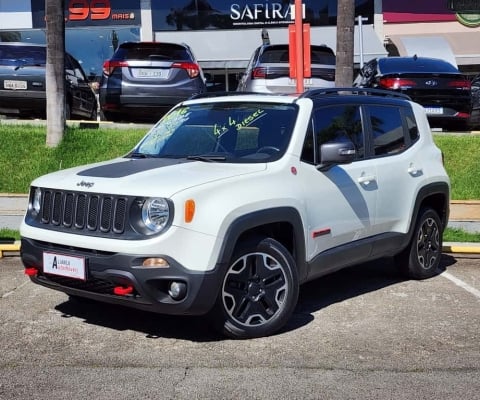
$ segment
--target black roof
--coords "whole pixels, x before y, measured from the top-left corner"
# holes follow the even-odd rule
[[[441,59],[424,57],[418,57],[415,56],[411,57],[386,57],[378,59],[378,69],[383,74],[395,73],[399,72],[406,73],[412,72],[413,73],[423,72],[434,73],[459,73],[458,69],[447,61]]]

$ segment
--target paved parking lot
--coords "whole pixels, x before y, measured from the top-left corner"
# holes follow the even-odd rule
[[[286,330],[273,337],[242,341],[226,340],[212,333],[202,318],[161,316],[102,305],[70,301],[66,295],[33,284],[25,277],[18,257],[4,257],[0,262],[0,399],[64,399],[68,398],[123,399],[155,398],[162,399],[480,399],[480,259],[471,256],[445,254],[441,262],[446,270],[442,275],[423,281],[402,281],[388,259],[342,271],[303,286],[298,307]]]

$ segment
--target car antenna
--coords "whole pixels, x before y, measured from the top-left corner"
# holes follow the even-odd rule
[[[416,53],[413,57],[413,58],[415,62],[418,58],[417,54]]]

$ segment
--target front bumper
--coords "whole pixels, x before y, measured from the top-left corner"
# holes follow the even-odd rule
[[[131,267],[139,264],[139,260],[153,257],[136,254],[128,254],[101,252],[91,250],[71,248],[26,238],[22,238],[21,245],[21,258],[25,268],[35,268],[38,272],[30,277],[33,282],[49,288],[61,291],[69,295],[83,297],[100,301],[163,314],[186,315],[203,315],[211,309],[216,299],[221,282],[220,267],[207,272],[190,271],[169,257],[169,268],[135,268]],[[86,262],[87,276],[86,281],[43,273],[43,251],[73,256],[84,257]],[[185,297],[180,300],[174,300],[168,293],[169,286],[172,281],[185,283],[187,288]],[[125,288],[129,287],[133,288],[132,293],[120,294],[115,294],[115,288]]]

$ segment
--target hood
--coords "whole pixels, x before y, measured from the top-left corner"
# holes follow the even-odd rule
[[[262,163],[248,164],[238,164],[218,162],[191,161],[183,159],[160,159],[156,158],[140,159],[118,158],[110,161],[72,168],[48,174],[34,180],[31,186],[37,186],[65,190],[126,195],[170,197],[183,190],[203,184],[236,176],[258,172],[266,170],[266,164]]]

